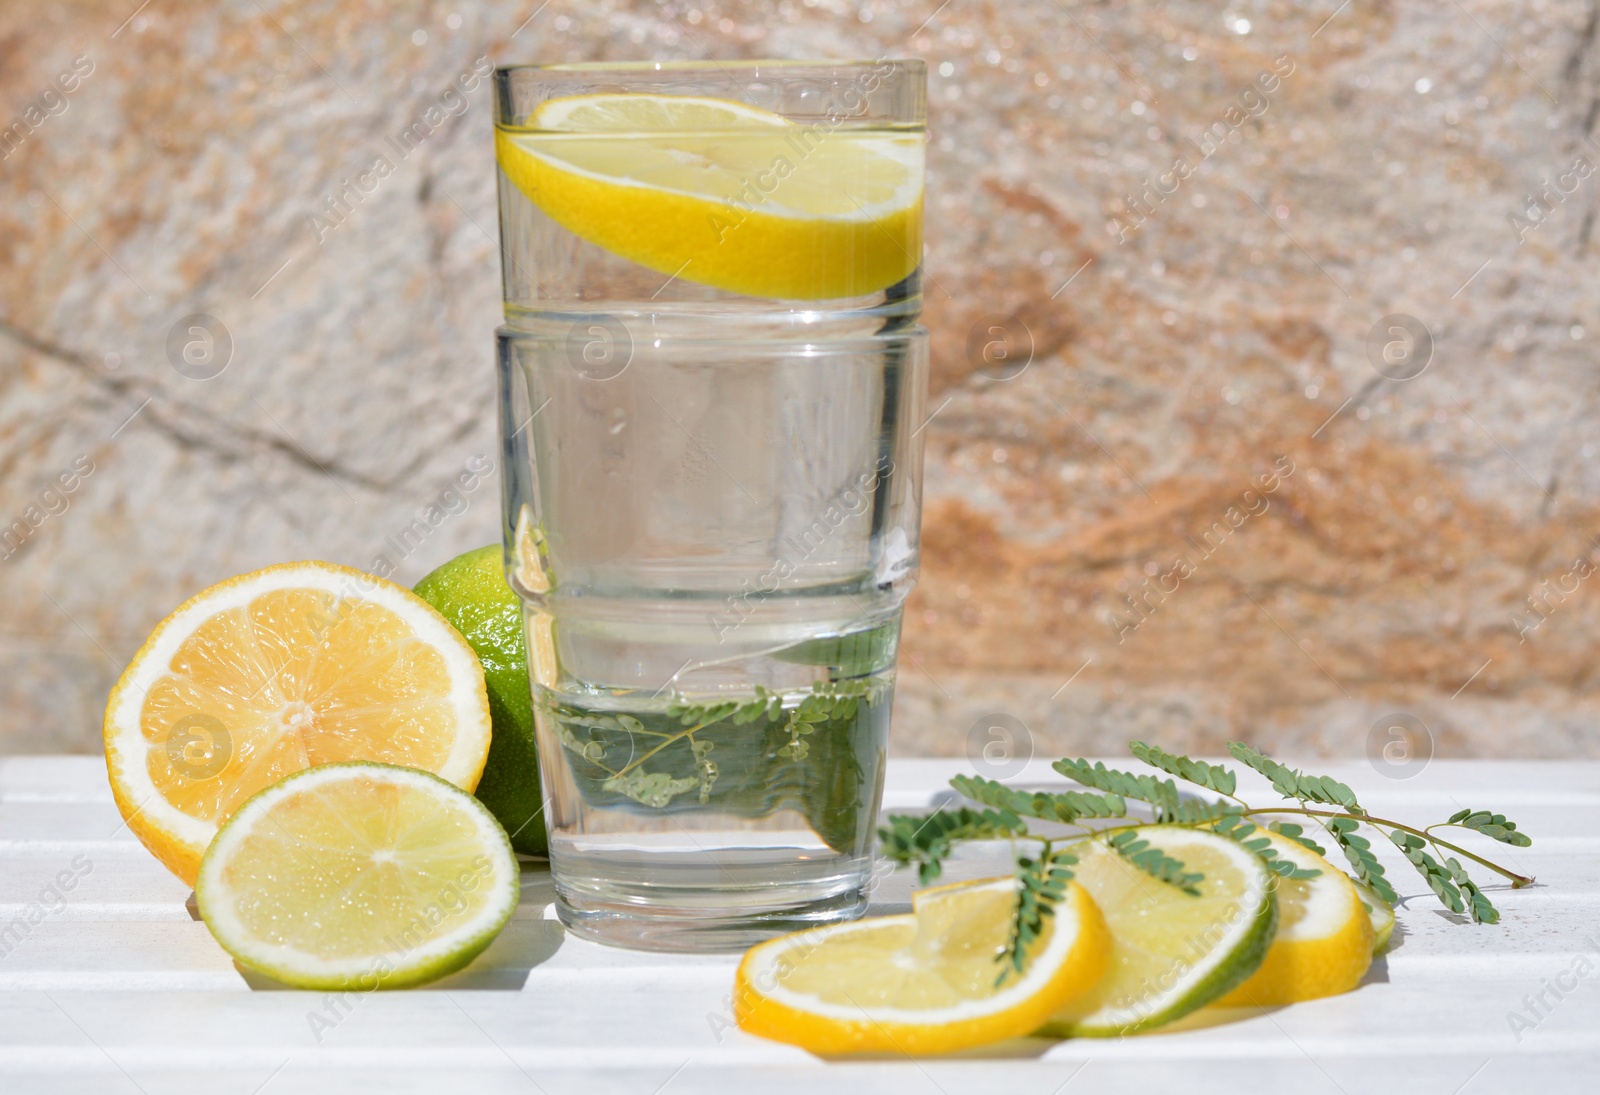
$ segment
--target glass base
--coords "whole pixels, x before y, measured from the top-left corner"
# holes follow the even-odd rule
[[[602,944],[640,950],[701,953],[738,952],[781,934],[859,918],[867,909],[867,878],[855,871],[829,880],[812,879],[803,885],[780,885],[757,888],[733,887],[626,886],[613,881],[556,879],[558,918],[573,934]]]

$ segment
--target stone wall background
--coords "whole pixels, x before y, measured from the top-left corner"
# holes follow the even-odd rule
[[[895,730],[897,753],[1116,751],[1133,734],[1205,751],[1237,736],[1303,754],[1360,755],[1394,775],[1420,750],[1449,755],[1600,755],[1594,651],[1600,601],[1587,559],[1600,551],[1595,213],[1600,74],[1594,0],[1091,2],[1079,0],[720,3],[285,0],[85,0],[0,6],[0,121],[12,127],[0,176],[0,526],[56,508],[0,566],[0,752],[94,751],[108,686],[156,620],[206,583],[279,560],[316,556],[367,568],[388,553],[405,583],[497,533],[495,482],[402,558],[387,544],[493,441],[490,348],[499,305],[488,91],[432,136],[320,241],[307,219],[477,61],[918,55],[932,70],[927,320],[934,333],[924,575],[909,612]],[[228,359],[174,366],[168,336],[191,314],[209,315]],[[1278,462],[1293,472],[1249,514],[1242,495]],[[1392,327],[1419,332],[1408,356]]]

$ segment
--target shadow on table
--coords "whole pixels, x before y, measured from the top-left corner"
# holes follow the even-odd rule
[[[1164,1036],[1172,1033],[1199,1030],[1226,1025],[1283,1010],[1279,1007],[1207,1007],[1181,1019],[1145,1033],[1127,1036],[1132,1039]],[[1039,1058],[1064,1040],[1036,1037],[1025,1037],[940,1055],[937,1060],[944,1061]],[[831,1058],[830,1063],[856,1063],[875,1060],[900,1061],[905,1059],[904,1054],[887,1053]],[[1116,1039],[1065,1039],[1069,1041],[1096,1042]]]
[[[524,862],[521,879],[522,895],[512,919],[484,952],[463,969],[428,985],[432,989],[459,991],[517,991],[523,988],[531,970],[553,957],[563,943],[566,933],[559,921],[544,917],[555,896],[547,864]],[[301,991],[235,963],[235,967],[252,991]]]

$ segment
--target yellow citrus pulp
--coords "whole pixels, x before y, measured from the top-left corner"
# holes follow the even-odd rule
[[[1322,873],[1305,880],[1277,878],[1275,882],[1279,914],[1278,931],[1261,965],[1252,976],[1217,1002],[1222,1006],[1277,1006],[1342,993],[1354,989],[1369,968],[1374,949],[1373,920],[1349,877],[1313,851],[1285,837],[1262,829],[1261,833],[1273,839],[1273,853],[1299,867],[1317,869]]]

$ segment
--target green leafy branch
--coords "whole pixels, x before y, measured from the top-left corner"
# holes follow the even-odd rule
[[[997,959],[1009,971],[1022,972],[1028,953],[1063,894],[1077,860],[1052,845],[1062,837],[1031,833],[1022,818],[1033,818],[1077,827],[1080,839],[1096,839],[1135,868],[1187,894],[1198,895],[1204,878],[1142,837],[1138,830],[1154,823],[1207,829],[1246,847],[1278,879],[1310,879],[1321,873],[1281,856],[1268,831],[1322,855],[1325,849],[1297,822],[1283,820],[1283,814],[1311,819],[1345,855],[1354,878],[1391,906],[1400,900],[1369,840],[1358,831],[1364,827],[1388,837],[1445,907],[1481,923],[1496,923],[1500,914],[1461,861],[1465,860],[1492,871],[1520,889],[1535,881],[1437,835],[1440,828],[1461,828],[1512,846],[1527,847],[1532,840],[1502,814],[1466,808],[1425,829],[1368,814],[1348,785],[1336,779],[1292,768],[1243,743],[1228,743],[1228,754],[1263,776],[1293,805],[1254,807],[1237,797],[1237,775],[1225,766],[1196,760],[1135,740],[1129,748],[1135,758],[1164,774],[1222,796],[1214,800],[1180,794],[1174,779],[1121,770],[1081,758],[1055,761],[1053,768],[1089,791],[1023,791],[983,777],[960,775],[950,781],[952,788],[988,809],[943,811],[928,818],[893,816],[880,834],[887,856],[899,863],[917,865],[924,886],[940,874],[944,860],[961,841],[1002,839],[1039,841],[1039,855],[1016,855],[1018,895],[1009,942]],[[1154,822],[1136,821],[1092,829],[1083,821],[1125,818],[1128,799],[1152,806]]]

